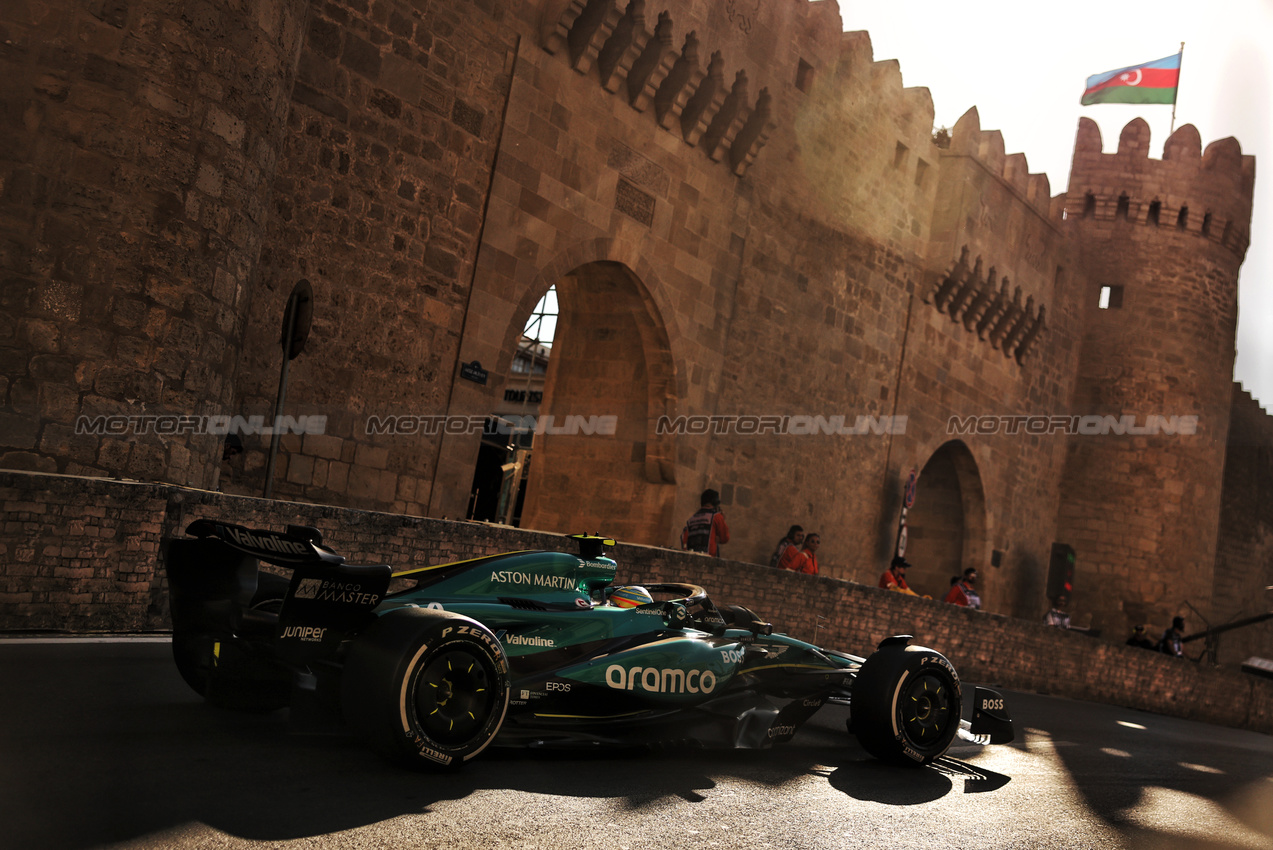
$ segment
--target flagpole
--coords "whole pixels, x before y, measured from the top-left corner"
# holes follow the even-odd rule
[[[1176,95],[1173,99],[1173,108],[1171,120],[1171,129],[1169,132],[1169,136],[1174,133],[1174,125],[1176,118],[1176,101],[1178,100],[1179,84],[1179,78],[1180,68],[1178,68],[1178,73]],[[1178,56],[1180,57],[1178,65],[1182,68],[1183,60],[1183,53],[1185,42],[1182,40]]]

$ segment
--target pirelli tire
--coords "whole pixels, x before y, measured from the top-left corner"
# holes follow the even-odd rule
[[[480,754],[493,741],[503,722],[509,702],[508,662],[501,644],[491,631],[471,618],[445,611],[411,608],[383,615],[352,643],[345,662],[342,686],[342,709],[345,721],[375,749],[398,764],[419,769],[453,770]]]
[[[869,656],[854,680],[851,697],[851,730],[868,753],[886,762],[911,766],[925,766],[945,753],[958,732],[961,708],[961,689],[958,676],[949,661],[935,650],[917,646],[886,646]]]

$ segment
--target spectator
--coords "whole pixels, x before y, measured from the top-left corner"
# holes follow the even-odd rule
[[[1068,603],[1068,597],[1064,594],[1058,594],[1053,602],[1052,607],[1045,615],[1044,620],[1045,624],[1051,626],[1066,629],[1070,629],[1070,615],[1066,610]]]
[[[919,595],[908,586],[905,577],[907,568],[911,565],[901,555],[897,555],[893,559],[888,569],[884,572],[879,581],[879,587],[897,591],[915,596]]]
[[[709,488],[703,491],[700,500],[700,509],[689,518],[683,530],[681,544],[683,550],[702,552],[716,558],[719,554],[719,546],[729,542],[729,530],[723,514],[720,510],[720,496],[718,491]]]
[[[1169,655],[1180,657],[1184,656],[1182,639],[1185,623],[1184,618],[1180,616],[1175,616],[1171,627],[1165,630],[1157,646],[1158,650]]]
[[[981,605],[981,599],[974,586],[978,576],[975,568],[967,568],[952,586],[945,598],[945,602],[975,609],[979,609]]]
[[[789,529],[786,536],[779,541],[774,553],[771,557],[770,566],[776,568],[778,567],[785,550],[791,546],[801,544],[805,536],[802,527],[798,525],[792,525]]]
[[[1153,650],[1157,648],[1154,642],[1148,636],[1145,626],[1139,624],[1134,627],[1131,635],[1126,642],[1127,646]]]
[[[817,575],[819,570],[816,556],[816,552],[820,544],[820,536],[816,533],[810,533],[804,536],[802,547],[790,546],[786,549],[780,564],[781,568],[808,574]]]

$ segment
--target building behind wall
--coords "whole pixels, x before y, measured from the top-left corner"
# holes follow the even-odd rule
[[[273,491],[283,498],[437,517],[467,515],[486,422],[519,383],[512,363],[528,316],[553,285],[562,311],[537,413],[564,427],[536,436],[521,523],[553,531],[603,530],[630,541],[672,546],[704,486],[719,488],[734,534],[725,554],[760,562],[792,521],[822,532],[825,572],[872,583],[894,548],[904,482],[912,469],[921,475],[907,530],[916,583],[938,596],[960,566],[979,566],[988,609],[1024,617],[1041,615],[1051,543],[1070,542],[1078,554],[1075,612],[1114,638],[1135,621],[1160,626],[1192,605],[1215,623],[1241,615],[1273,577],[1260,553],[1271,523],[1261,514],[1259,464],[1235,467],[1230,417],[1245,457],[1270,445],[1263,412],[1231,393],[1237,274],[1249,237],[1254,164],[1230,138],[1203,147],[1192,126],[1175,131],[1161,161],[1148,159],[1148,128],[1132,121],[1108,155],[1093,123],[1080,122],[1070,186],[1059,195],[970,110],[938,145],[928,89],[903,87],[897,62],[875,61],[867,33],[844,33],[835,3],[579,0],[274,4],[258,15],[216,2],[176,10],[157,0],[107,7],[58,0],[0,10],[11,48],[0,59],[12,83],[0,205],[6,274],[0,463],[8,468],[150,479],[260,493],[270,438],[259,431],[225,464],[219,435],[137,424],[146,416],[272,416],[281,359],[277,326],[297,278],[315,285],[315,319],[306,352],[290,363],[289,415],[320,417],[324,427],[284,436]],[[1113,434],[1079,433],[1093,418],[1114,421]],[[1240,646],[1270,653],[1267,631]],[[1119,306],[1100,308],[1104,287]]]

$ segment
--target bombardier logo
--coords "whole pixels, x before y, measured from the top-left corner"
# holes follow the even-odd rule
[[[637,688],[648,692],[665,693],[711,693],[717,685],[715,674],[711,671],[694,669],[689,670],[634,667],[628,668],[616,664],[608,666],[605,673],[607,686],[622,690],[633,690]]]
[[[357,605],[375,606],[380,599],[379,595],[363,591],[362,586],[356,583],[347,583],[318,579],[301,579],[293,598]]]
[[[256,535],[233,528],[228,529],[232,541],[242,547],[288,554],[305,555],[312,554],[312,549],[309,544],[278,537],[262,535]]]
[[[575,580],[569,577],[535,573],[527,573],[515,571],[496,571],[491,573],[490,579],[491,583],[522,585],[529,585],[554,589],[569,590],[576,590]]]

